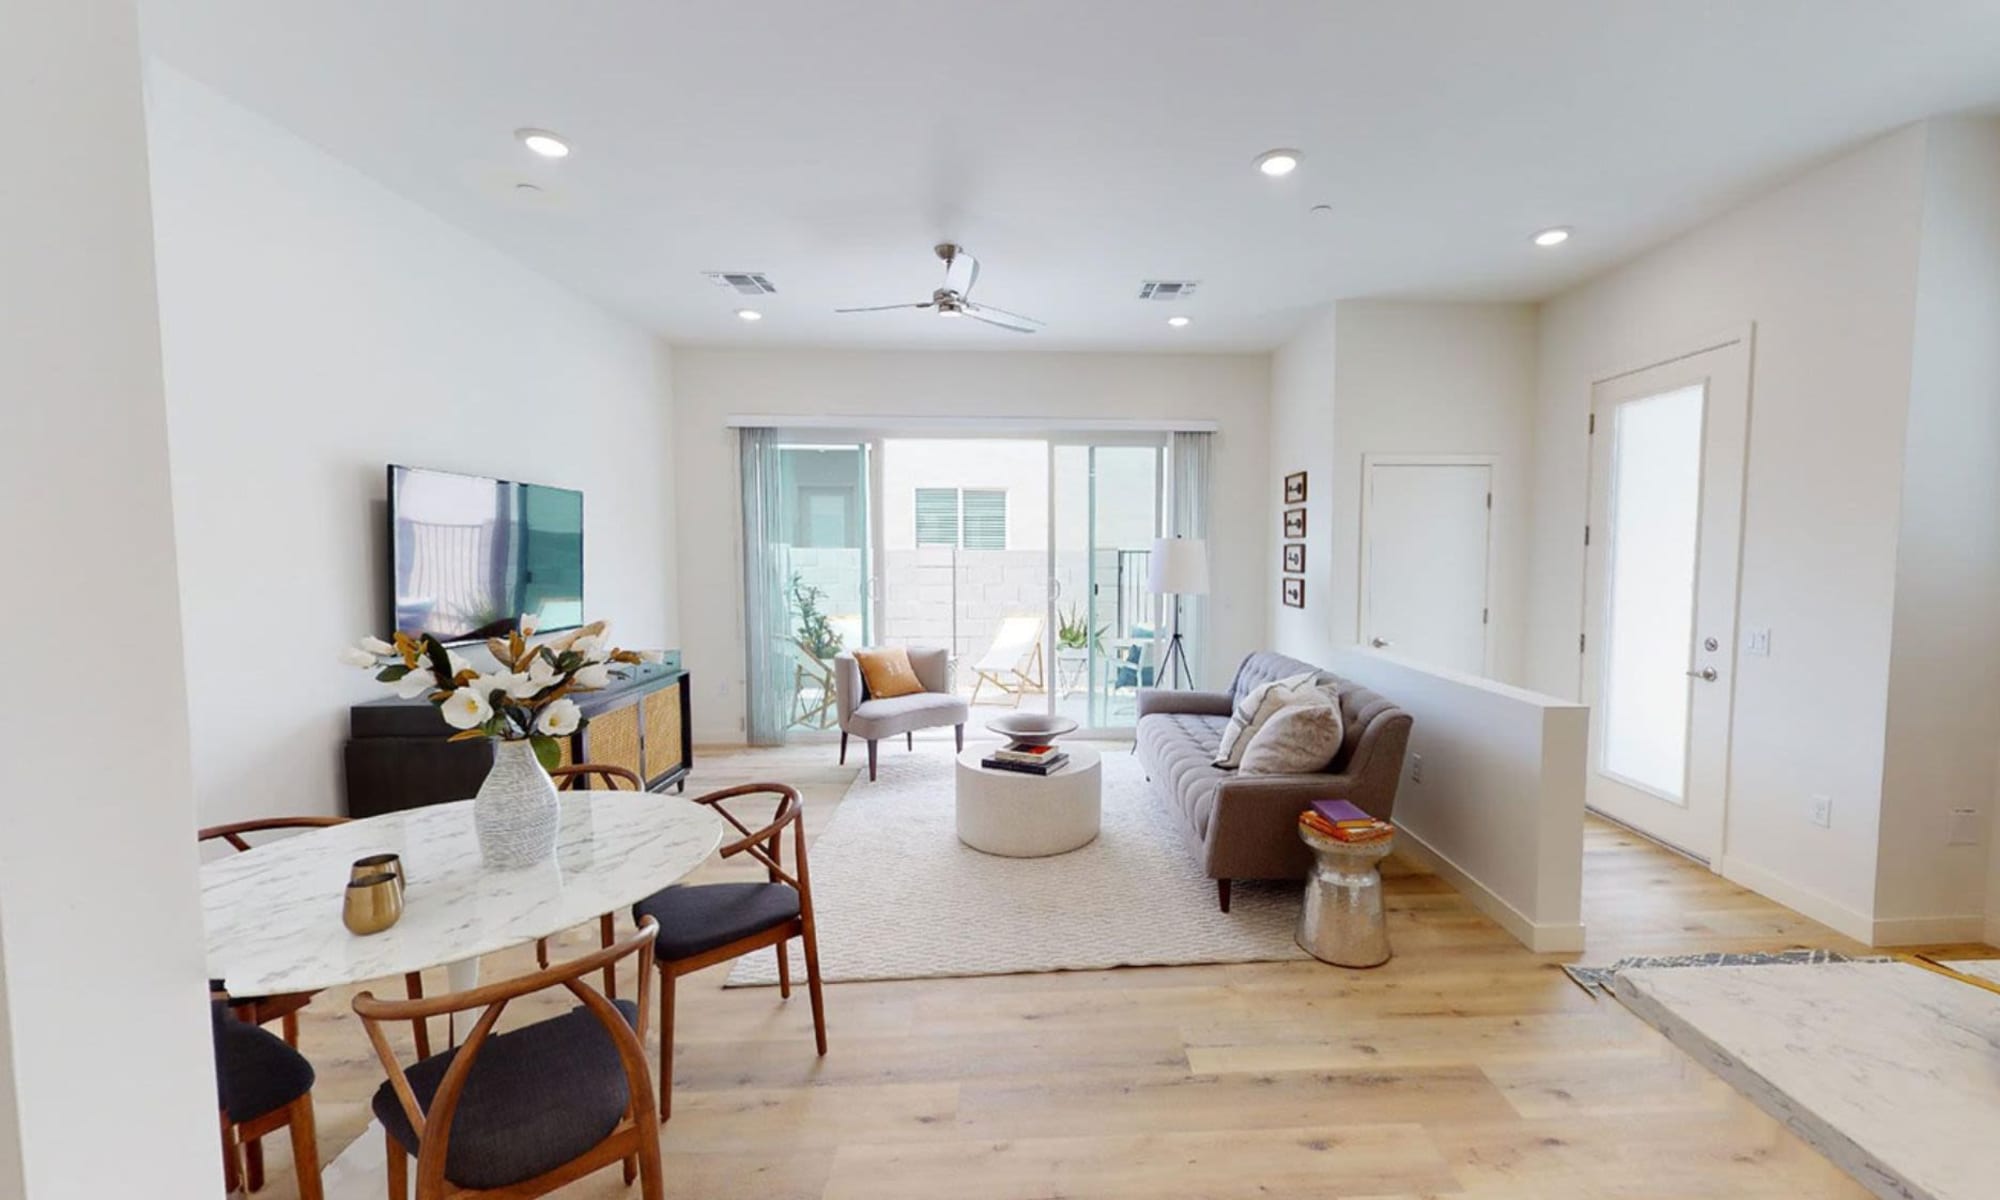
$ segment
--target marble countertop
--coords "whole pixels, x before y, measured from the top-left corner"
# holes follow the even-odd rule
[[[720,845],[724,824],[709,808],[655,793],[565,793],[557,856],[545,865],[515,870],[491,870],[480,861],[470,800],[390,814],[288,837],[203,865],[201,876],[209,974],[238,996],[313,991],[463,961],[553,934],[632,903],[681,880]],[[394,928],[365,938],[354,935],[341,922],[345,886],[354,860],[383,851],[401,855],[407,879],[405,914]]]
[[[1879,1196],[1911,1200],[1991,1200],[2000,1189],[2000,996],[1904,963],[1853,963],[1621,971],[1613,990],[1634,1011]]]

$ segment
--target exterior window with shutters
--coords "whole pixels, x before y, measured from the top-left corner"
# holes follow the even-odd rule
[[[915,493],[916,541],[918,545],[952,546],[966,549],[997,550],[1006,548],[1007,492],[1002,489],[916,488]]]
[[[1002,550],[1006,549],[1006,491],[998,489],[966,490],[962,492],[962,513],[963,547],[967,549]]]
[[[915,505],[916,541],[918,545],[958,546],[959,542],[959,494],[956,488],[917,488]]]

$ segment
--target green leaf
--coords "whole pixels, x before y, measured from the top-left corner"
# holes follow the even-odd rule
[[[561,764],[561,750],[555,738],[541,734],[533,734],[529,740],[537,759],[545,770],[554,770]]]
[[[375,677],[379,682],[390,683],[399,681],[409,673],[411,668],[401,663],[397,663],[383,668]]]
[[[423,639],[425,657],[429,660],[434,675],[442,687],[451,687],[454,673],[451,667],[448,652],[442,643],[434,635],[426,634]]]

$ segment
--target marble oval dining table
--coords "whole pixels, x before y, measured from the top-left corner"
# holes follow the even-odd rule
[[[686,877],[720,845],[724,823],[707,807],[649,792],[578,791],[563,794],[557,851],[547,863],[520,869],[490,868],[481,861],[470,799],[388,814],[292,835],[204,865],[200,870],[209,974],[241,996],[310,992],[444,965],[454,991],[476,984],[478,957],[554,934],[631,904]],[[405,912],[398,923],[382,933],[357,937],[341,921],[345,888],[353,861],[379,852],[401,855],[406,881]]]

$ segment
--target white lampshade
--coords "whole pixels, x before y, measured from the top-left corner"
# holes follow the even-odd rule
[[[1149,590],[1156,594],[1205,595],[1209,592],[1209,573],[1205,539],[1176,537],[1155,539],[1152,547],[1149,570]]]

